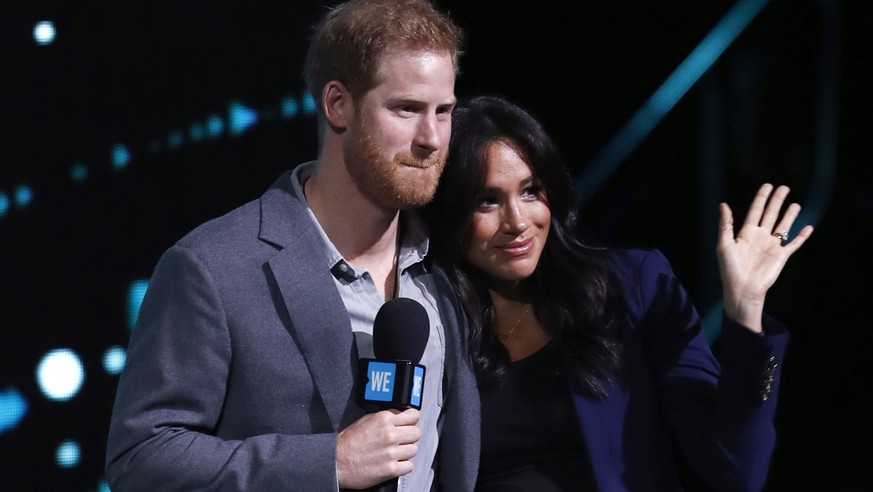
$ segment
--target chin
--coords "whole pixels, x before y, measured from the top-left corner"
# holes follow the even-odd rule
[[[521,282],[529,278],[533,273],[533,271],[523,270],[513,270],[511,271],[502,271],[496,278],[503,282],[508,282],[512,283]]]

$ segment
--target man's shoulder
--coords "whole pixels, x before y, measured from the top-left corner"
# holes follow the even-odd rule
[[[212,218],[201,224],[189,232],[178,241],[177,245],[189,248],[196,249],[201,245],[219,243],[223,243],[232,238],[242,235],[253,228],[256,232],[259,219],[259,198],[248,202],[218,217]]]
[[[175,245],[207,255],[211,252],[214,254],[220,251],[233,251],[252,247],[253,243],[260,242],[266,216],[279,217],[290,223],[296,220],[294,210],[291,204],[296,201],[292,191],[282,183],[287,180],[288,172],[284,174],[260,196],[220,216],[210,219],[196,227],[180,239]]]

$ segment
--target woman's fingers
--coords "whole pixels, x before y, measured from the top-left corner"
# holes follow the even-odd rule
[[[797,237],[792,239],[787,243],[783,245],[788,251],[789,255],[792,254],[800,248],[806,240],[810,237],[814,230],[813,225],[807,225],[798,233]]]
[[[746,216],[743,227],[749,226],[758,227],[760,224],[764,210],[773,187],[770,183],[766,183],[761,186],[753,199]]]
[[[788,206],[784,214],[776,227],[773,229],[772,234],[778,237],[783,234],[786,238],[783,242],[787,244],[788,240],[787,236],[800,212],[801,207],[797,203],[793,203]]]
[[[721,242],[733,242],[735,238],[733,227],[733,218],[731,208],[724,202],[719,205],[720,216],[719,223],[719,238]]]
[[[774,232],[781,232],[781,229],[777,231],[773,231],[773,228],[780,214],[785,199],[790,191],[788,187],[783,185],[778,187],[769,195],[769,199],[760,221],[759,225],[767,231]],[[764,185],[769,187],[772,191],[772,186]],[[765,188],[762,186],[761,191]]]

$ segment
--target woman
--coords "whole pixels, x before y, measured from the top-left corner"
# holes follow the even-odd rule
[[[659,251],[612,250],[590,247],[576,238],[571,179],[552,141],[536,118],[501,98],[482,96],[461,104],[455,109],[448,164],[433,202],[426,209],[436,254],[460,297],[469,321],[467,348],[480,385],[482,447],[478,485],[479,490],[682,490],[680,477],[701,481],[718,490],[760,490],[765,482],[775,439],[773,423],[781,362],[788,332],[763,316],[764,296],[789,258],[813,232],[808,225],[790,242],[781,233],[790,229],[800,209],[794,203],[778,218],[788,188],[762,185],[736,236],[730,207],[722,203],[718,254],[724,292],[724,320],[718,360],[712,353],[690,300]]]

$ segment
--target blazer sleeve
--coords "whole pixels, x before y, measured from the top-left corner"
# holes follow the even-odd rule
[[[764,336],[758,335],[729,320],[725,321],[718,343],[718,360],[714,355],[702,329],[700,319],[688,294],[661,253],[654,249],[643,255],[638,265],[636,279],[638,305],[632,310],[640,313],[638,326],[655,379],[660,404],[675,442],[685,460],[698,476],[717,490],[761,490],[765,484],[775,443],[774,419],[782,361],[787,345],[787,331],[767,319]]]
[[[166,252],[157,265],[144,298],[137,324],[130,338],[127,363],[119,382],[107,444],[107,477],[113,491],[184,491],[207,490],[235,491],[310,490],[336,490],[335,455],[336,433],[293,435],[267,432],[242,439],[225,439],[217,436],[234,358],[225,311],[209,271],[190,250],[176,246]]]

